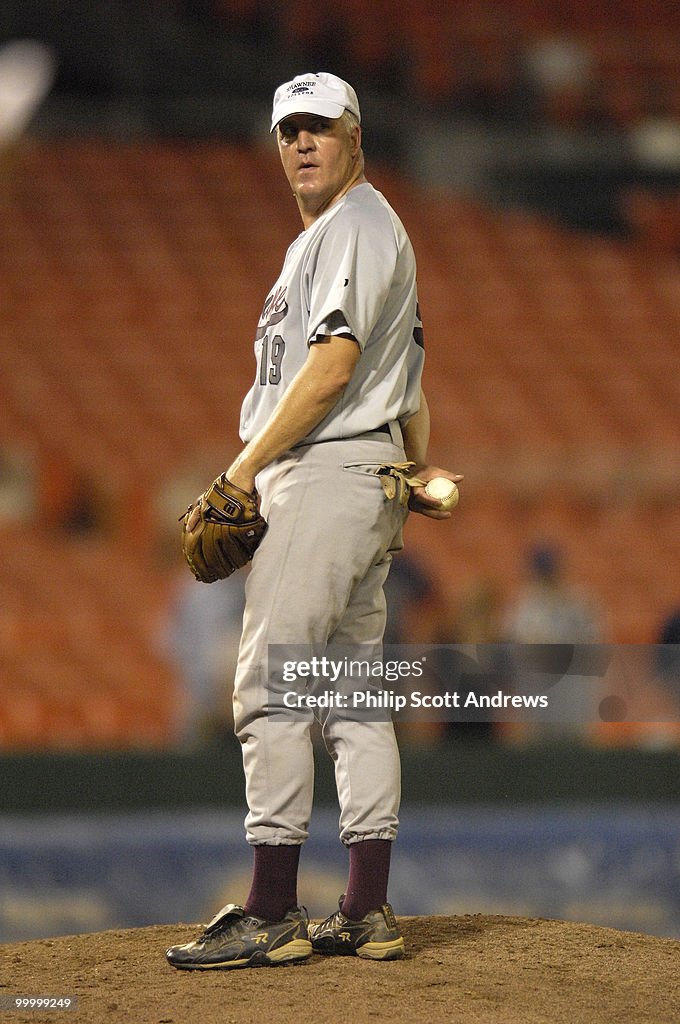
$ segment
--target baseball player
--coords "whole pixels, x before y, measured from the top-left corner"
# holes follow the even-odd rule
[[[310,925],[296,895],[299,852],[308,835],[313,793],[313,752],[309,721],[304,717],[273,723],[268,713],[268,650],[271,645],[381,644],[385,623],[384,585],[393,552],[402,547],[402,528],[409,509],[439,520],[451,515],[425,493],[424,483],[438,475],[457,481],[463,478],[428,463],[429,411],[420,386],[425,349],[416,293],[416,266],[411,244],[397,215],[364,176],[359,103],[352,87],[331,73],[303,74],[276,89],[272,121],[285,174],[299,208],[304,229],[287,250],[282,271],[266,300],[255,335],[256,378],[242,405],[240,429],[244,447],[225,474],[243,492],[258,492],[267,529],[255,553],[246,586],[246,605],[234,695],[235,731],[242,745],[247,800],[246,837],[254,853],[252,884],[245,906],[225,906],[195,941],[168,949],[167,960],[176,968],[231,968],[304,960],[314,951],[383,960],[401,958],[405,946],[387,897],[390,852],[398,829],[401,764],[391,721],[353,721],[331,714],[321,719],[324,742],[334,763],[340,810],[340,838],[349,854],[349,878],[338,909],[321,924]],[[403,486],[405,462],[413,463],[405,503]]]

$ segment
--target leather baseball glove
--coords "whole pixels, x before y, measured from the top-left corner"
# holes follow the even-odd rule
[[[185,558],[196,579],[201,582],[210,583],[226,578],[251,560],[268,526],[259,511],[259,497],[256,491],[248,493],[232,484],[223,472],[196,502],[191,505],[180,519],[182,523],[182,547]]]

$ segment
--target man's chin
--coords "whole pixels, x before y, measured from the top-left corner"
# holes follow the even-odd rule
[[[297,186],[294,194],[300,203],[306,208],[311,209],[315,209],[320,207],[324,204],[326,197],[322,190],[314,187],[311,183],[307,184],[303,183]]]
[[[302,178],[297,180],[295,192],[298,195],[312,198],[320,193],[320,189],[317,183],[309,178]]]

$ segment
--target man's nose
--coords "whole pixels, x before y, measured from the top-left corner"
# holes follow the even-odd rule
[[[305,129],[301,129],[298,133],[297,140],[297,145],[298,151],[303,152],[308,151],[314,147],[314,141],[312,133]]]

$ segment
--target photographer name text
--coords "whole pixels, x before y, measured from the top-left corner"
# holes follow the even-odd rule
[[[284,708],[300,710],[329,709],[374,710],[385,709],[400,711],[407,709],[463,709],[468,708],[509,709],[545,709],[549,707],[548,696],[544,694],[508,694],[499,689],[495,694],[478,693],[471,691],[460,693],[456,691],[433,694],[415,690],[407,694],[384,690],[356,690],[350,693],[330,690],[312,694],[290,690],[282,694]]]

